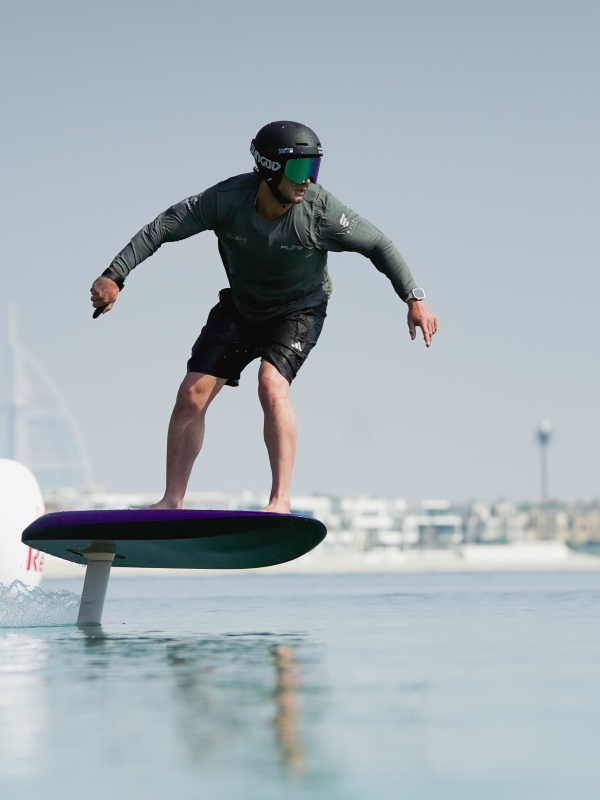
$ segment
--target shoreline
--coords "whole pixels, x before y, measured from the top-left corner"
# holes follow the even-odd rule
[[[414,550],[402,551],[391,548],[381,548],[366,552],[334,551],[320,547],[294,561],[272,566],[246,570],[147,569],[120,567],[112,569],[111,577],[187,577],[200,574],[216,576],[244,573],[296,574],[389,573],[497,572],[558,571],[600,571],[600,557],[576,553],[561,542],[549,541],[520,543],[509,545],[467,545],[445,550]],[[50,579],[84,576],[85,567],[50,556],[46,556],[42,575]]]

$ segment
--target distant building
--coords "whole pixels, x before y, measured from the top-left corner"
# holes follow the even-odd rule
[[[463,539],[463,519],[460,515],[453,513],[450,502],[445,500],[426,500],[421,503],[419,512],[407,515],[404,521],[405,542],[424,548],[444,548],[461,543]]]
[[[402,537],[401,531],[394,529],[394,516],[390,513],[389,500],[359,496],[355,498],[344,498],[340,503],[344,528],[353,532],[355,549],[366,550],[389,543],[399,544]]]
[[[466,521],[465,532],[465,541],[471,543],[508,543],[525,539],[525,529],[528,519],[527,515],[517,511],[513,505],[506,501],[501,501],[495,504],[480,502],[473,503]]]

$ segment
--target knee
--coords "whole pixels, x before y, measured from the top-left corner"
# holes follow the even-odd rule
[[[177,394],[176,407],[180,411],[196,413],[203,413],[210,401],[211,395],[211,388],[204,380],[194,380],[186,377],[180,386]]]
[[[258,390],[261,403],[264,407],[271,407],[282,401],[288,400],[289,392],[289,383],[274,367],[270,370],[261,370],[259,374],[259,381]]]

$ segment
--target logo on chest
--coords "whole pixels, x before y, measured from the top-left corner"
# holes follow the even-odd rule
[[[304,249],[302,246],[292,245],[291,246],[281,245],[280,248],[281,249],[288,251],[296,251],[296,250],[300,251]]]
[[[247,237],[243,237],[240,235],[234,235],[229,232],[226,234],[226,238],[232,239],[232,240],[244,243],[248,242],[247,241]]]

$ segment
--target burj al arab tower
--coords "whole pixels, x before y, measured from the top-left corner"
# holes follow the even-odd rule
[[[82,435],[67,402],[52,377],[33,355],[24,348],[18,340],[16,308],[13,304],[9,311],[9,375],[7,404],[4,409],[8,423],[8,457],[25,465],[32,471],[44,492],[63,487],[82,488],[91,486],[93,482],[90,462]]]

